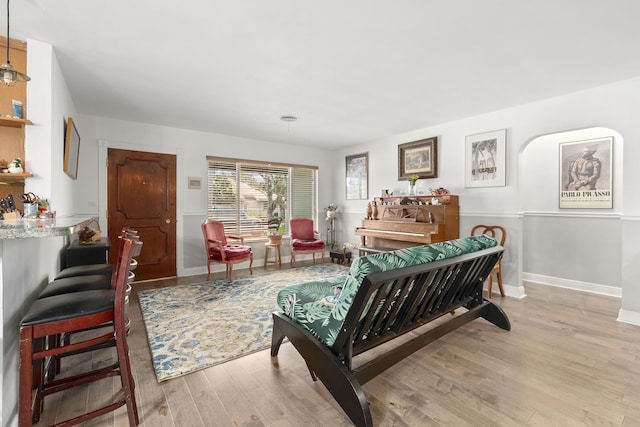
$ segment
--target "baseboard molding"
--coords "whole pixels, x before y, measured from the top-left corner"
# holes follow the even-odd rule
[[[621,322],[630,324],[640,326],[640,312],[631,311],[629,310],[620,309],[617,320]]]
[[[511,285],[503,283],[503,288],[506,296],[516,298],[522,298],[526,297],[525,288],[524,286]],[[492,289],[492,293],[491,297],[500,296],[499,288],[495,280]]]
[[[559,287],[604,295],[621,298],[621,288],[611,286],[573,280],[529,273],[523,273],[522,277],[524,281],[529,281],[551,286]]]

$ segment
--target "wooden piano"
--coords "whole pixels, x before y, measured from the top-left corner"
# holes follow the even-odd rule
[[[443,196],[392,196],[376,197],[373,218],[363,220],[362,227],[356,228],[356,235],[361,236],[360,255],[450,240],[459,238],[459,214],[458,195],[445,195]],[[432,199],[438,199],[438,205],[431,205]]]

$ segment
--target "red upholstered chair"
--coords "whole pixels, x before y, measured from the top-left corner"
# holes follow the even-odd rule
[[[318,238],[318,233],[314,229],[314,224],[312,219],[304,218],[294,218],[290,220],[291,248],[291,262],[292,266],[295,266],[295,259],[296,253],[312,253],[314,264],[315,262],[315,255],[318,251],[321,255],[321,261],[324,262],[324,242]]]
[[[224,227],[224,223],[209,219],[202,224],[202,229],[205,241],[205,247],[207,255],[207,264],[208,272],[207,281],[210,277],[210,266],[212,262],[222,263],[226,263],[226,270],[229,280],[232,281],[232,276],[233,264],[249,260],[249,270],[252,275],[253,252],[251,247],[244,245],[244,238],[225,234]],[[236,245],[228,244],[227,239],[240,240],[240,245]]]

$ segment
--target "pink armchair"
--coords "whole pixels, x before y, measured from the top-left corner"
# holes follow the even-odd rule
[[[324,242],[317,237],[318,233],[314,229],[314,224],[312,219],[304,218],[294,218],[290,220],[291,248],[291,262],[292,266],[295,266],[295,259],[296,253],[312,253],[314,263],[315,265],[315,255],[318,251],[321,255],[321,261],[324,262]]]
[[[212,262],[222,263],[226,263],[226,272],[230,282],[232,280],[232,272],[234,263],[249,261],[249,270],[252,275],[253,252],[251,247],[244,245],[244,238],[230,235],[225,235],[223,223],[209,219],[202,224],[202,229],[205,241],[205,247],[207,255],[207,266],[208,272],[207,281],[210,277],[210,266]],[[241,241],[239,245],[231,245],[227,243],[227,238]]]

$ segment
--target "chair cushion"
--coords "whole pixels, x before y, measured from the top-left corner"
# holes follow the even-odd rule
[[[21,326],[29,326],[82,317],[114,309],[115,291],[109,290],[95,290],[90,291],[78,292],[53,296],[47,298],[37,299],[32,305],[20,323]]]
[[[311,282],[307,282],[288,286],[280,290],[277,297],[277,304],[282,309],[285,314],[304,327],[322,341],[324,341],[329,337],[321,336],[325,330],[322,326],[328,317],[334,304],[338,297],[347,276],[340,276]]]
[[[321,240],[309,240],[293,239],[291,243],[291,248],[294,250],[320,250],[324,248],[324,242]]]
[[[56,275],[55,280],[71,277],[89,275],[95,275],[112,274],[113,268],[113,264],[89,264],[87,265],[80,265],[66,268]]]
[[[94,290],[107,290],[111,289],[111,275],[88,275],[84,276],[79,276],[71,277],[55,280],[49,283],[39,295],[37,299],[75,292]]]
[[[252,253],[252,249],[250,246],[240,245],[227,245],[224,247],[226,259],[226,261],[241,259],[246,258]],[[209,248],[209,253],[210,259],[222,261],[222,252],[214,248]]]

